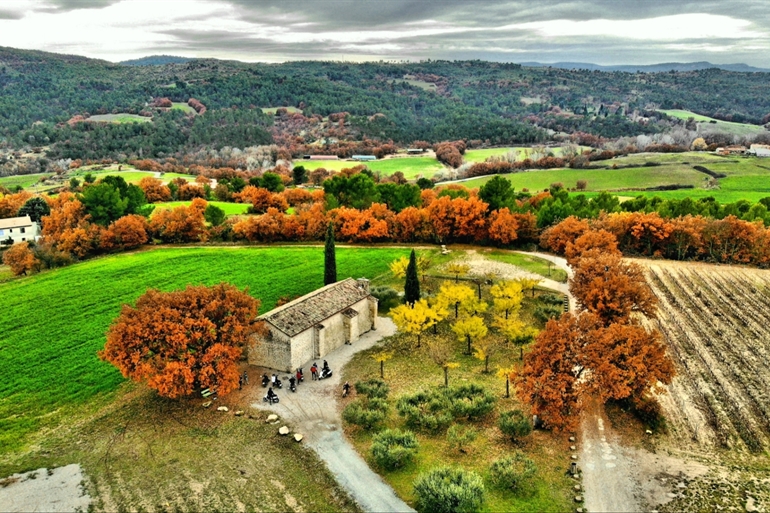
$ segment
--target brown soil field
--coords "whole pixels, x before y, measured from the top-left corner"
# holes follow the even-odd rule
[[[725,510],[764,511],[770,506],[770,321],[770,270],[654,260],[635,260],[647,269],[648,282],[659,301],[658,319],[647,321],[662,333],[678,374],[659,398],[666,420],[667,434],[659,439],[659,448],[671,453],[696,458],[710,467],[710,472],[697,482],[691,483],[664,509],[711,510],[719,503]]]

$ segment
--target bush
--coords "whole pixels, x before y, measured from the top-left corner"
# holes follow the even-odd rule
[[[389,387],[383,380],[376,378],[375,378],[364,381],[356,382],[355,385],[356,392],[369,398],[376,398],[387,399],[389,391]]]
[[[444,392],[451,403],[452,412],[455,417],[459,417],[473,419],[481,417],[490,413],[493,409],[496,398],[492,393],[480,385],[476,384],[467,384],[465,385],[451,387]]]
[[[564,300],[563,296],[555,294],[544,294],[538,298],[540,302],[549,305],[555,305],[562,306]]]
[[[490,473],[492,482],[497,486],[514,490],[519,489],[524,481],[534,476],[536,469],[534,462],[519,451],[515,451],[513,455],[507,456],[499,459],[493,462],[490,467]]]
[[[400,415],[405,417],[406,423],[409,427],[436,432],[447,428],[451,423],[453,419],[453,415],[451,409],[451,403],[445,395],[435,391],[420,391],[414,394],[400,397],[397,402],[396,407]]]
[[[536,307],[536,308],[533,314],[536,319],[544,323],[552,318],[557,319],[563,314],[564,310],[563,306],[549,305],[544,305]]]
[[[478,433],[476,429],[470,426],[464,427],[458,424],[455,424],[450,427],[447,433],[447,441],[451,447],[459,452],[464,453],[469,453],[468,447],[478,438]]]
[[[407,431],[394,430],[388,429],[378,434],[374,435],[371,450],[372,457],[378,465],[386,469],[391,470],[404,466],[410,462],[413,458],[418,449],[418,442],[413,432]]]
[[[387,412],[387,403],[379,399],[374,399],[365,404],[360,401],[353,401],[345,407],[342,413],[343,420],[351,424],[357,425],[367,429],[371,429],[384,420]]]
[[[527,416],[520,410],[504,411],[500,416],[498,423],[500,430],[506,435],[510,437],[515,441],[528,435],[532,432],[532,424]]]
[[[382,313],[387,313],[390,309],[400,305],[401,303],[398,293],[395,289],[389,287],[382,286],[378,287],[374,287],[371,289],[371,293],[378,301],[378,310]]]
[[[468,513],[478,511],[482,506],[485,491],[482,479],[477,473],[446,467],[439,467],[417,477],[414,486],[417,512],[446,513]]]

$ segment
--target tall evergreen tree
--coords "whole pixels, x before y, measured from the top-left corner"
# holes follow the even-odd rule
[[[325,266],[324,275],[324,284],[327,285],[337,282],[336,257],[334,239],[334,233],[333,224],[330,222],[327,229],[325,241],[325,247],[324,262]]]
[[[412,305],[420,299],[420,287],[417,268],[416,258],[414,250],[411,250],[410,259],[406,271],[405,292],[404,299],[406,304]]]

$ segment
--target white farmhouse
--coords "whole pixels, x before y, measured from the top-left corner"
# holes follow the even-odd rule
[[[370,294],[369,281],[365,279],[356,280],[350,278],[321,288],[262,315],[258,318],[266,323],[267,332],[263,335],[256,335],[249,341],[248,358],[249,364],[289,372],[302,366],[310,360],[321,358],[340,346],[353,343],[364,333],[376,328],[377,300]]]
[[[35,241],[39,236],[39,227],[37,223],[33,222],[29,216],[24,216],[14,218],[0,219],[0,244],[8,245],[28,241]]]

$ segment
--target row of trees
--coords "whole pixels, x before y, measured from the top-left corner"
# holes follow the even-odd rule
[[[568,252],[574,275],[570,282],[570,289],[578,304],[578,311],[548,322],[525,359],[523,369],[511,377],[516,380],[518,396],[550,427],[557,430],[572,430],[576,428],[580,412],[589,396],[598,398],[600,402],[628,399],[641,411],[654,402],[651,392],[661,383],[669,384],[674,375],[674,367],[667,355],[660,333],[643,325],[643,319],[656,317],[657,300],[646,283],[644,273],[639,265],[625,261],[609,233],[607,237],[591,237],[585,235],[577,243],[568,245]]]

